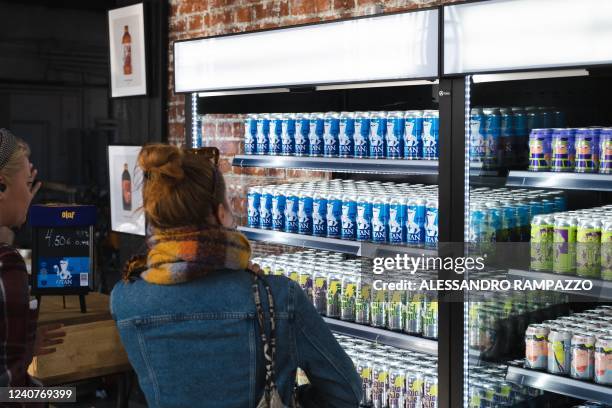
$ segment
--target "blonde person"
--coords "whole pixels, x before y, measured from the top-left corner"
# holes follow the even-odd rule
[[[135,370],[150,407],[255,407],[269,396],[269,406],[290,405],[295,398],[305,407],[358,407],[361,396],[361,381],[352,363],[299,286],[285,277],[260,275],[248,270],[251,251],[248,240],[236,229],[227,199],[224,179],[217,166],[219,153],[216,148],[186,150],[173,146],[156,144],[143,147],[138,160],[144,175],[143,193],[144,209],[150,228],[147,239],[148,253],[128,263],[123,281],[114,288],[111,299],[111,308],[130,361]],[[304,369],[311,385],[294,390],[297,367]]]
[[[24,261],[15,248],[4,242],[0,242],[0,387],[21,387],[35,385],[26,373],[34,355],[48,354],[55,351],[54,346],[63,342],[64,332],[56,330],[62,325],[50,325],[36,329],[38,312],[35,304],[30,303],[27,271]],[[40,187],[40,183],[35,183],[37,172],[29,161],[29,148],[26,143],[16,137],[7,129],[0,129],[0,227],[11,228],[18,227],[25,223],[30,202]]]

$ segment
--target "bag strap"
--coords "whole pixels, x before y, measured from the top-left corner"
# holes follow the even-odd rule
[[[265,384],[265,391],[266,399],[269,400],[271,393],[276,387],[274,382],[275,372],[276,340],[276,329],[274,300],[272,294],[271,289],[266,279],[252,271],[248,270],[253,276],[253,293],[255,304],[257,311],[257,319],[260,330],[263,347],[266,373]],[[269,337],[266,332],[265,319],[265,315],[261,301],[259,286],[260,281],[266,290],[267,294],[269,309],[269,324],[270,332]]]

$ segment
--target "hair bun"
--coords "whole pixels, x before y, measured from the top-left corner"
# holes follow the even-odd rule
[[[174,180],[178,181],[182,180],[185,176],[183,168],[183,153],[179,147],[161,144],[153,144],[144,146],[139,156],[138,162],[143,171],[152,175],[162,175]]]

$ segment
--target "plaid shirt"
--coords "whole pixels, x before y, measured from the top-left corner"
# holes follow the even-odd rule
[[[27,373],[28,366],[32,362],[38,310],[30,310],[29,299],[28,276],[24,260],[15,249],[5,244],[0,244],[0,387],[11,386],[15,387],[34,386]]]

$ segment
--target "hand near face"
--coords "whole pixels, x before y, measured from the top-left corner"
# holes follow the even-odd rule
[[[36,337],[34,352],[34,356],[40,356],[54,353],[56,350],[55,345],[63,344],[66,332],[60,329],[64,326],[61,324],[51,324],[38,327]]]

